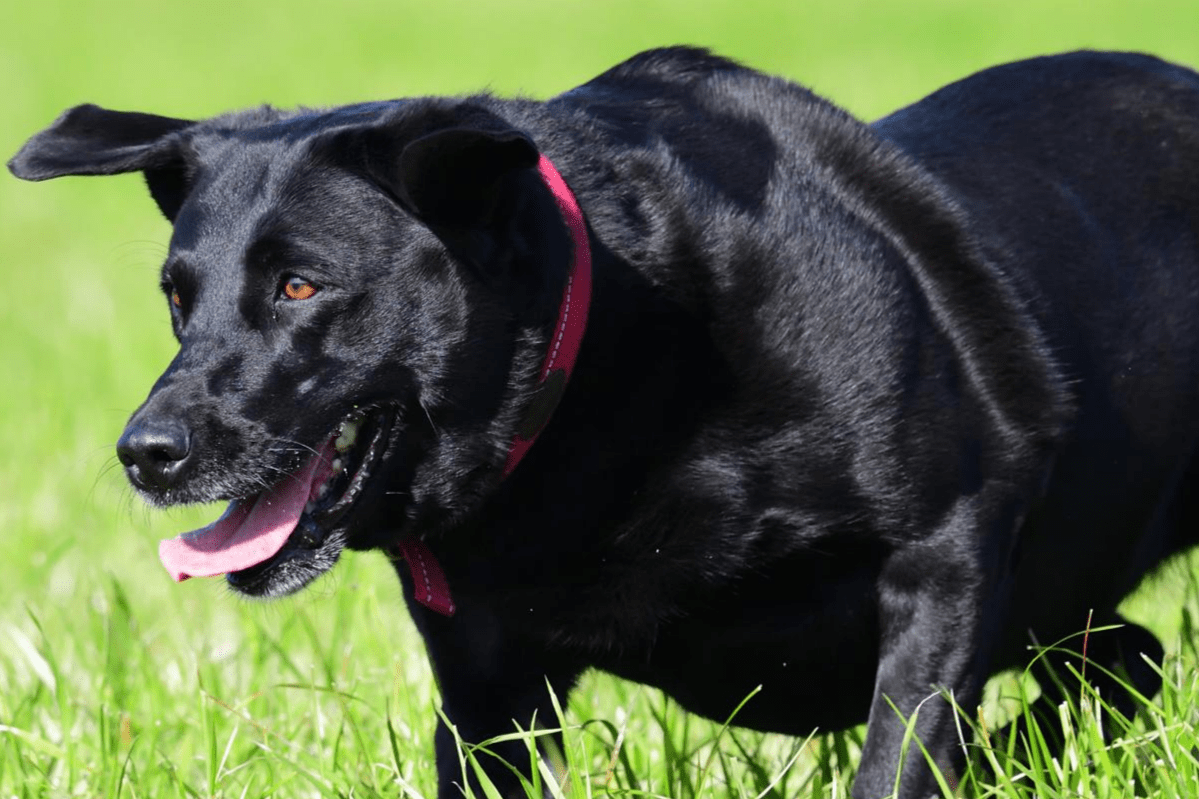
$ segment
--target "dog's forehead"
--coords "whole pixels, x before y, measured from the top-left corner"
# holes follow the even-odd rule
[[[411,105],[411,101],[402,99],[357,104],[328,108],[308,108],[282,109],[266,106],[226,113],[198,123],[190,129],[189,134],[193,139],[201,138],[207,141],[223,140],[245,144],[256,142],[281,142],[298,143],[335,130],[371,125],[396,114]]]
[[[229,137],[199,135],[192,139],[193,165],[188,195],[175,220],[171,244],[172,251],[188,252],[211,248],[216,241],[227,245],[244,240],[251,235],[257,220],[277,202],[284,176],[293,170],[297,158],[290,151],[295,147],[276,144],[239,142]]]
[[[394,108],[394,104],[377,103],[322,111],[291,112],[285,115],[268,109],[215,119],[194,129],[185,145],[191,174],[189,194],[177,218],[171,249],[182,251],[211,247],[216,240],[223,246],[246,246],[265,223],[276,221],[303,208],[308,215],[319,214],[322,207],[332,214],[347,198],[346,185],[354,180],[347,172],[331,167],[325,160],[314,155],[315,142],[338,131],[371,124],[384,113]]]
[[[314,143],[340,131],[371,126],[387,116],[393,116],[408,104],[404,101],[387,101],[319,110],[305,109],[285,111],[264,107],[217,117],[196,126],[189,134],[186,150],[195,181],[193,191],[216,190],[230,193],[230,200],[267,189],[284,181],[297,169],[313,162],[311,155]]]

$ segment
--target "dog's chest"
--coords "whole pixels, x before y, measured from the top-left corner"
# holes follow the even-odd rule
[[[837,728],[855,723],[868,705],[877,666],[878,625],[872,576],[866,572],[845,579],[800,583],[766,573],[745,584],[716,591],[682,611],[684,615],[661,622],[652,641],[596,655],[593,665],[627,678],[660,687],[689,710],[722,722],[748,697],[753,696],[739,712],[737,724],[791,734],[807,734],[814,727]]]
[[[487,607],[487,615],[512,635],[552,655],[663,689],[689,710],[721,722],[751,694],[755,695],[739,713],[739,723],[754,728],[806,735],[813,727],[838,728],[854,723],[866,713],[878,659],[877,573],[870,563],[796,555],[756,567],[723,582],[688,578],[671,564],[617,562],[608,569],[578,570],[543,563],[519,577],[511,570],[505,584],[469,598],[470,605]]]

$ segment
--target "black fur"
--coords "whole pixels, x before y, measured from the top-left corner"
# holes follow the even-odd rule
[[[292,113],[266,108],[195,122],[77,107],[30,141],[9,165],[20,178],[141,171],[175,230],[163,278],[181,351],[127,427],[120,449],[132,479],[151,501],[166,504],[245,497],[286,475],[348,415],[368,408],[377,450],[361,498],[334,524],[309,528],[272,561],[229,579],[252,595],[287,594],[332,566],[342,548],[385,548],[403,535],[420,535],[444,565],[459,611],[447,619],[409,601],[436,670],[447,717],[473,742],[550,715],[546,683],[563,696],[588,666],[662,687],[692,711],[721,720],[759,684],[738,723],[798,735],[870,721],[855,797],[889,794],[901,759],[904,715],[919,711],[917,730],[938,764],[951,771],[961,763],[960,742],[943,689],[971,708],[989,674],[1027,661],[1027,646],[1117,620],[1116,604],[1148,572],[1199,532],[1199,75],[1142,55],[1079,53],[989,69],[868,126],[800,88],[700,51],[677,48],[644,53],[554,100],[418,99]],[[591,319],[575,373],[550,424],[511,478],[500,479],[507,446],[532,395],[570,259],[571,243],[552,198],[531,167],[545,152],[575,190],[589,223],[595,266]],[[1137,654],[1162,655],[1150,633],[1130,625],[1093,643],[1092,658],[1127,669],[1141,691],[1157,685]],[[913,749],[899,783],[903,798],[934,793],[931,772]],[[445,727],[436,736],[442,797],[457,796],[458,763]],[[320,289],[310,300],[287,300],[280,287],[296,275]],[[496,782],[515,790],[513,775],[496,768]]]

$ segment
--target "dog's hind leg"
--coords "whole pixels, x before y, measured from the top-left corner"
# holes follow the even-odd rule
[[[1083,690],[1082,679],[1095,690],[1106,707],[1119,712],[1126,719],[1131,719],[1144,702],[1153,698],[1161,688],[1162,681],[1159,670],[1164,654],[1163,645],[1152,632],[1123,618],[1113,609],[1095,615],[1089,626],[1094,632],[1074,638],[1055,651],[1044,653],[1034,666],[1034,674],[1043,693],[1034,710],[1054,728],[1059,727],[1057,705],[1068,700],[1077,705]],[[1199,458],[1193,455],[1182,470],[1159,515],[1149,528],[1153,532],[1145,537],[1142,547],[1134,557],[1133,574],[1144,574],[1169,557],[1199,543]],[[1118,624],[1114,630],[1101,628]]]
[[[1160,668],[1164,653],[1162,644],[1153,633],[1112,611],[1092,619],[1091,629],[1114,625],[1119,627],[1088,634],[1083,640],[1075,639],[1062,651],[1046,653],[1038,662],[1034,673],[1042,691],[1044,700],[1055,707],[1065,700],[1078,701],[1081,689],[1080,676],[1095,690],[1106,706],[1131,719],[1143,703],[1156,695],[1162,684],[1160,673],[1151,663]],[[1173,498],[1166,506],[1160,526],[1165,533],[1144,557],[1156,563],[1199,543],[1199,458],[1192,457],[1176,487]]]
[[[1164,654],[1162,644],[1152,632],[1113,613],[1104,623],[1092,622],[1095,628],[1117,623],[1119,627],[1088,633],[1080,643],[1077,638],[1067,647],[1043,654],[1033,671],[1042,692],[1036,711],[1042,712],[1047,704],[1052,708],[1051,715],[1056,719],[1056,707],[1063,701],[1077,703],[1085,690],[1082,681],[1096,692],[1105,706],[1120,713],[1126,719],[1132,719],[1143,701],[1151,699],[1161,688],[1161,676],[1151,663],[1160,667]]]
[[[1092,621],[1092,627],[1099,628],[1112,624],[1122,625],[1113,629],[1104,629],[1085,635],[1085,652],[1082,638],[1075,638],[1060,647],[1042,653],[1031,669],[1042,694],[1017,718],[991,738],[991,744],[998,752],[1005,749],[1014,737],[1017,758],[1022,758],[1025,746],[1036,747],[1039,740],[1046,742],[1052,752],[1061,752],[1065,743],[1060,706],[1064,703],[1076,709],[1081,701],[1097,694],[1102,704],[1102,730],[1106,739],[1120,734],[1126,721],[1131,720],[1144,703],[1152,698],[1161,687],[1161,676],[1150,663],[1160,666],[1164,653],[1161,642],[1148,630],[1111,612],[1102,624]]]

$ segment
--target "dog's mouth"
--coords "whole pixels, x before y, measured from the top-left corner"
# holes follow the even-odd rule
[[[225,575],[233,588],[248,594],[285,594],[299,589],[334,565],[346,539],[339,532],[378,467],[387,448],[393,421],[392,413],[382,410],[357,412],[344,419],[326,441],[299,469],[263,492],[233,500],[221,518],[206,527],[160,542],[159,558],[176,582],[199,576]],[[271,579],[285,564],[289,566],[285,580]]]

